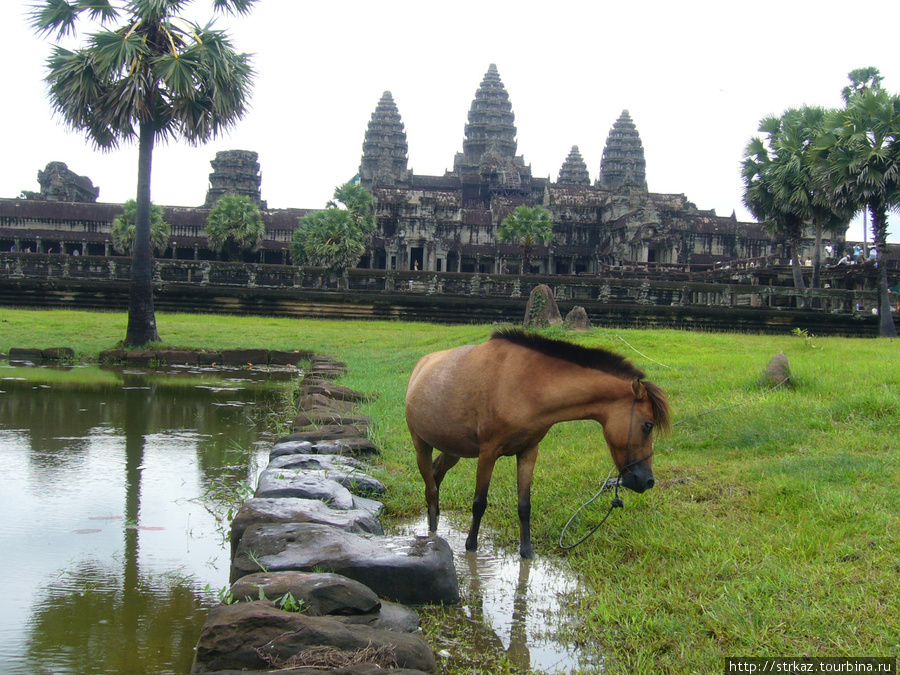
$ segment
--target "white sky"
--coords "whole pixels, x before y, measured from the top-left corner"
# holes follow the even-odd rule
[[[238,51],[252,53],[257,74],[250,113],[227,136],[195,149],[181,142],[158,146],[153,157],[152,200],[161,205],[198,206],[205,200],[211,161],[218,150],[243,149],[259,152],[263,197],[271,208],[322,208],[336,186],[357,174],[365,128],[383,91],[391,90],[407,131],[410,167],[419,175],[443,175],[461,149],[468,108],[490,63],[496,63],[516,115],[518,150],[536,175],[555,178],[572,145],[578,145],[594,181],[609,130],[624,109],[628,109],[644,143],[650,191],[684,194],[700,208],[752,221],[742,204],[739,167],[744,149],[762,117],[802,104],[837,106],[850,69],[878,66],[890,91],[900,90],[900,59],[893,29],[900,19],[897,0],[870,0],[854,10],[831,0],[756,0],[751,3],[655,0],[615,3],[560,0],[551,3],[461,0],[440,3],[387,0],[383,2],[260,0],[249,18],[221,17],[216,26],[229,31]],[[100,202],[123,202],[136,193],[137,151],[133,145],[102,155],[80,134],[66,129],[52,116],[43,81],[50,43],[31,33],[25,15],[33,0],[1,0],[0,39],[5,55],[4,100],[0,110],[4,161],[0,163],[0,197],[15,198],[23,190],[39,190],[36,175],[49,161],[61,161],[100,187]],[[204,22],[212,14],[210,0],[196,0],[190,9]],[[847,236],[862,239],[859,221]]]

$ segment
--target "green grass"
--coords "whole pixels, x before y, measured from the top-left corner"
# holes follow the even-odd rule
[[[677,426],[655,444],[656,488],[642,495],[624,493],[625,504],[591,540],[566,554],[556,547],[560,531],[572,513],[594,493],[612,465],[599,428],[590,422],[555,426],[542,445],[533,491],[533,536],[537,555],[564,556],[590,589],[570,605],[579,625],[573,625],[571,639],[604,656],[609,673],[721,673],[727,656],[895,656],[900,654],[900,604],[895,597],[900,564],[900,442],[900,343],[884,340],[698,333],[663,330],[595,330],[569,338],[624,353],[667,390]],[[335,356],[350,366],[341,383],[373,395],[362,411],[374,420],[373,438],[383,451],[382,476],[389,486],[386,506],[393,517],[423,514],[423,494],[402,413],[406,379],[416,360],[427,352],[487,339],[491,326],[441,326],[379,322],[339,322],[210,316],[158,315],[159,331],[167,345],[200,348],[255,347],[310,349]],[[125,335],[125,315],[0,309],[0,352],[13,347],[71,346],[84,355],[112,347]],[[502,546],[517,547],[513,461],[500,461],[494,475],[485,523]],[[463,461],[448,475],[441,493],[443,512],[469,513],[476,463]],[[788,355],[793,375],[792,387],[770,392],[759,381],[769,359],[779,351]],[[571,534],[573,539],[606,511],[607,502],[592,507]]]

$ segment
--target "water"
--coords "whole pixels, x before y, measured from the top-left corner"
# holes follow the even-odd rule
[[[164,370],[0,366],[0,573],[3,607],[0,617],[0,672],[7,674],[188,673],[200,629],[210,607],[218,602],[217,592],[228,585],[229,551],[222,516],[243,487],[253,485],[271,440],[261,436],[258,411],[270,409],[278,392],[271,380],[291,374],[177,367]]]
[[[583,590],[578,578],[560,561],[538,555],[534,560],[523,560],[517,550],[505,551],[493,546],[489,532],[482,529],[478,552],[465,552],[466,534],[453,526],[448,515],[443,515],[438,527],[438,534],[447,540],[454,554],[462,601],[459,606],[442,608],[439,620],[451,629],[443,632],[461,636],[460,645],[472,644],[476,653],[505,652],[510,662],[519,670],[552,673],[561,673],[598,666],[566,637],[569,623],[575,620],[566,609],[565,602],[578,596]],[[400,533],[427,534],[427,515],[417,522],[400,525]]]

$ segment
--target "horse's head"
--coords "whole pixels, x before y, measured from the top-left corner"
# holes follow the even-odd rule
[[[668,429],[670,422],[668,405],[664,393],[657,385],[635,378],[632,383],[632,395],[620,401],[615,414],[608,418],[604,427],[604,435],[616,466],[619,471],[620,484],[639,493],[654,487],[655,481],[652,466],[654,432]]]

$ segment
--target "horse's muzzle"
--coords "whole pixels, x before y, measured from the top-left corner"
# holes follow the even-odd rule
[[[652,469],[646,467],[641,464],[638,464],[633,467],[625,474],[621,478],[621,485],[638,493],[642,493],[654,487],[655,482]]]

